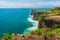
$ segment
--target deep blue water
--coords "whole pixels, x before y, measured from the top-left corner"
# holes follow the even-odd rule
[[[32,23],[27,20],[27,19],[30,15],[31,13],[31,9],[27,9],[17,8],[9,8],[11,9],[6,8],[2,9],[1,7],[0,12],[0,36],[4,33],[18,33],[22,34],[26,28],[34,26],[31,24]]]
[[[33,9],[29,8],[0,8],[0,36],[4,33],[18,33],[23,34],[24,30],[26,30],[28,28],[33,26],[32,22],[30,22],[26,19],[29,18],[30,14],[31,16],[31,10]],[[43,8],[42,10],[44,10]]]

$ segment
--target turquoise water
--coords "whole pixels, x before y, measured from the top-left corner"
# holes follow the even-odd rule
[[[34,26],[30,23],[32,22],[30,22],[26,19],[29,17],[31,13],[31,9],[26,9],[16,8],[12,8],[8,9],[7,8],[3,9],[0,9],[0,36],[4,33],[18,33],[22,34],[24,31],[25,30],[29,27],[30,27]]]
[[[29,21],[27,18],[29,18],[31,14],[31,10],[33,9],[30,8],[0,8],[0,36],[2,36],[4,32],[5,33],[18,33],[23,34],[25,29],[27,33],[31,30],[26,30],[26,29],[35,25],[33,25],[34,23]],[[43,8],[42,10],[44,10]]]

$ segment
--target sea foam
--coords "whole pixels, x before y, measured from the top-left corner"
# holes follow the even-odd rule
[[[33,23],[33,26],[28,28],[25,30],[24,29],[24,34],[28,33],[33,30],[36,30],[38,27],[38,21],[33,20],[33,16],[31,14],[29,18],[27,18],[28,20],[29,21]]]

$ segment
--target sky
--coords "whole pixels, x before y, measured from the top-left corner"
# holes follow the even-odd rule
[[[0,0],[0,8],[48,8],[55,7],[59,7],[60,5],[60,0]]]

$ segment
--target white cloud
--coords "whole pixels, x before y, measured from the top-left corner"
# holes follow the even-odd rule
[[[12,7],[19,7],[19,3],[12,2],[4,1],[0,1],[0,7],[7,7],[5,8],[9,7],[7,8]]]
[[[58,6],[60,6],[60,1],[47,1],[39,2],[35,2],[31,3],[31,2],[26,3],[22,2],[18,3],[16,2],[12,2],[4,1],[0,1],[0,7],[9,8],[36,8],[40,7],[38,8],[42,7],[46,6],[44,7],[55,6],[53,7]]]

